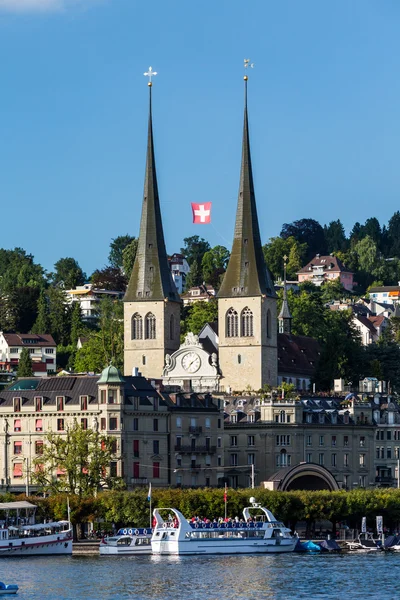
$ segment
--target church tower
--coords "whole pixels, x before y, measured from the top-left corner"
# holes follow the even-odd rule
[[[283,295],[283,299],[281,309],[279,315],[278,314],[279,333],[282,333],[290,335],[291,333],[291,326],[292,316],[289,307],[287,298],[286,279],[286,266],[287,256],[284,256],[284,278]]]
[[[135,366],[147,378],[161,378],[166,354],[171,354],[180,346],[180,298],[172,278],[167,259],[160,208],[155,164],[152,122],[152,74],[151,67],[146,75],[150,75],[149,88],[149,112],[147,153],[143,203],[137,252],[131,276],[124,299],[124,374],[131,375]]]
[[[272,279],[265,263],[261,242],[254,190],[248,124],[247,97],[247,87],[248,79],[245,75],[245,98],[241,172],[233,245],[229,263],[218,296],[219,326],[219,363],[223,378],[221,382],[225,390],[245,390],[248,386],[253,390],[259,390],[264,384],[277,385],[277,319],[276,296]]]

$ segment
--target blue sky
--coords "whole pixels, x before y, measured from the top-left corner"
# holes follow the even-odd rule
[[[50,271],[57,258],[73,255],[88,273],[106,264],[110,239],[124,233],[138,235],[144,174],[148,95],[144,73],[150,64],[159,73],[154,82],[154,128],[160,195],[168,252],[178,251],[184,237],[199,234],[215,244],[231,245],[235,215],[241,151],[243,87],[243,57],[256,62],[249,81],[250,129],[257,200],[263,241],[279,233],[282,223],[309,216],[324,223],[340,217],[348,231],[354,223],[376,215],[384,224],[399,207],[400,163],[400,3],[396,0],[279,0],[167,0],[0,0],[0,149],[1,247],[22,246]],[[213,225],[192,225],[190,202],[213,201]]]

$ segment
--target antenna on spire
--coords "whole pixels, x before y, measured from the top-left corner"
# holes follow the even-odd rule
[[[149,78],[148,85],[150,88],[152,85],[152,77],[157,75],[158,73],[154,71],[153,70],[151,66],[150,66],[147,72],[144,73],[144,77],[145,76]]]
[[[245,71],[244,80],[246,81],[248,80],[247,71],[248,68],[254,68],[254,63],[252,63],[251,64],[250,59],[244,59],[244,67]]]

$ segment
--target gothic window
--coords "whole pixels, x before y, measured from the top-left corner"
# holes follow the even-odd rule
[[[226,316],[226,337],[238,337],[239,332],[238,331],[239,327],[238,326],[238,315],[237,311],[232,308],[231,308],[227,311]]]
[[[271,313],[269,309],[268,308],[267,315],[267,337],[270,338],[271,338]]]
[[[253,314],[251,310],[247,307],[242,310],[241,317],[241,337],[253,337]]]
[[[174,339],[175,321],[174,315],[171,315],[170,318],[170,340],[172,340]]]
[[[142,339],[143,337],[143,321],[142,316],[137,313],[136,313],[132,316],[131,327],[131,339],[135,340],[138,339]]]
[[[145,338],[148,339],[155,339],[156,337],[156,318],[153,313],[148,313],[145,318]]]

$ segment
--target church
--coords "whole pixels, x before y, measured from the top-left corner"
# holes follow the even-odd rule
[[[144,192],[137,254],[124,300],[124,362],[125,376],[140,371],[142,375],[150,379],[162,379],[164,386],[198,392],[258,390],[266,385],[275,386],[281,381],[294,382],[297,388],[308,389],[313,371],[313,364],[319,355],[315,340],[290,335],[291,319],[285,291],[281,311],[277,317],[277,298],[272,278],[263,255],[254,187],[250,147],[247,100],[248,77],[244,76],[245,91],[241,170],[235,227],[231,255],[218,295],[218,322],[207,325],[199,335],[189,334],[180,345],[180,318],[181,300],[171,275],[167,259],[157,181],[152,122],[152,81],[149,82],[149,117]],[[282,370],[277,367],[288,350],[290,355],[303,357],[303,369],[299,368],[295,358]]]

